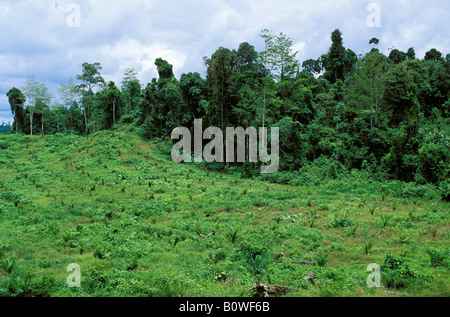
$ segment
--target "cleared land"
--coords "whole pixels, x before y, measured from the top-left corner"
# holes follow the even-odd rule
[[[363,172],[354,172],[337,179],[321,178],[311,170],[289,184],[276,184],[258,179],[246,179],[236,175],[213,172],[200,165],[175,164],[155,143],[145,141],[132,134],[107,131],[88,136],[0,136],[0,296],[252,296],[251,288],[258,282],[286,287],[286,296],[450,296],[448,260],[449,246],[449,204],[442,202],[432,186],[416,186],[399,182],[380,182]],[[367,287],[367,267],[372,262],[381,266],[381,288]],[[67,265],[77,263],[81,269],[81,288],[67,286]],[[311,274],[316,274],[314,279],[304,279]]]

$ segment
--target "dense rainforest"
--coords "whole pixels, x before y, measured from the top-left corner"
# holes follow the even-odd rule
[[[359,55],[345,46],[342,34],[337,28],[331,35],[330,50],[317,58],[299,61],[293,48],[293,40],[283,33],[277,34],[263,29],[260,35],[265,44],[265,51],[257,52],[251,44],[244,42],[236,49],[220,47],[210,56],[204,57],[206,79],[197,72],[183,74],[176,79],[171,63],[159,57],[155,62],[159,76],[144,86],[132,68],[126,69],[121,84],[104,80],[101,63],[83,63],[80,75],[59,86],[59,101],[55,102],[46,85],[29,76],[23,88],[11,88],[7,94],[14,120],[11,132],[34,135],[57,133],[87,135],[100,131],[126,127],[149,139],[161,139],[171,144],[170,133],[176,126],[193,127],[194,118],[202,118],[204,125],[221,127],[280,127],[280,171],[265,177],[273,182],[287,183],[293,175],[312,164],[324,167],[327,177],[335,178],[343,171],[358,169],[372,173],[378,180],[393,179],[420,184],[432,184],[440,189],[444,200],[449,200],[450,148],[450,54],[445,55],[433,48],[422,57],[417,56],[413,47],[404,52],[392,48],[387,56],[377,49],[378,39],[373,37],[369,42],[373,47],[370,52]],[[212,164],[215,169],[233,169],[250,177],[258,173],[257,164],[244,163],[238,166]]]

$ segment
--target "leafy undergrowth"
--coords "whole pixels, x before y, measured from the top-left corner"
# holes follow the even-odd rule
[[[370,180],[358,171],[347,178],[309,182],[315,175],[303,175],[287,185],[209,171],[202,166],[176,164],[153,143],[144,141],[133,134],[107,131],[88,136],[0,136],[0,296],[195,296],[253,296],[248,291],[257,281],[289,288],[286,296],[449,296],[449,207],[433,188],[417,190],[410,184]],[[70,263],[77,263],[81,270],[81,287],[68,287],[67,279],[71,272],[66,270]],[[381,287],[368,287],[367,280],[371,272],[366,269],[370,263],[377,263],[381,269]],[[311,274],[316,274],[314,279],[304,279]]]

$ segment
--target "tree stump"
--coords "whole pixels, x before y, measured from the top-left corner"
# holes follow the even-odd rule
[[[275,285],[271,285],[258,282],[256,282],[254,286],[250,289],[249,288],[249,292],[254,292],[254,297],[276,297],[285,295],[288,290],[295,290],[291,288]]]

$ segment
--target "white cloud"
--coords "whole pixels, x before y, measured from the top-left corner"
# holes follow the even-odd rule
[[[429,1],[349,0],[334,1],[330,0],[305,1],[301,0],[210,0],[48,0],[37,1],[23,0],[2,0],[0,6],[0,29],[2,33],[0,44],[0,95],[4,95],[13,86],[22,87],[27,75],[33,74],[41,81],[55,87],[80,73],[82,62],[100,62],[103,67],[102,74],[106,80],[113,80],[119,85],[125,68],[134,68],[144,85],[157,75],[154,62],[157,57],[162,57],[172,64],[177,77],[186,72],[199,72],[203,77],[206,71],[201,58],[209,56],[220,46],[236,50],[241,42],[249,42],[259,51],[263,50],[263,42],[259,35],[262,28],[269,28],[275,33],[282,32],[293,39],[294,49],[299,51],[300,61],[326,53],[331,44],[330,33],[338,27],[343,33],[344,45],[358,53],[370,50],[369,39],[373,37],[381,38],[379,48],[387,54],[391,46],[404,50],[414,46],[418,57],[422,57],[433,46],[445,54],[450,46],[448,16],[450,9],[450,1],[442,0]],[[381,28],[369,28],[366,23],[369,13],[366,9],[370,2],[378,3],[381,8]],[[67,6],[70,2],[80,4],[81,28],[70,28],[67,24]],[[0,111],[9,111],[9,106],[4,98],[0,98]]]
[[[157,71],[154,63],[157,58],[162,56],[171,63],[176,71],[182,68],[187,57],[185,53],[175,50],[164,44],[145,45],[134,39],[124,39],[117,42],[112,46],[107,46],[100,48],[98,55],[103,62],[103,66],[106,73],[104,75],[117,83],[123,78],[123,71],[128,68],[134,68],[137,73],[141,76],[140,80],[149,82],[152,78],[157,77]],[[182,74],[178,72],[179,77]]]

